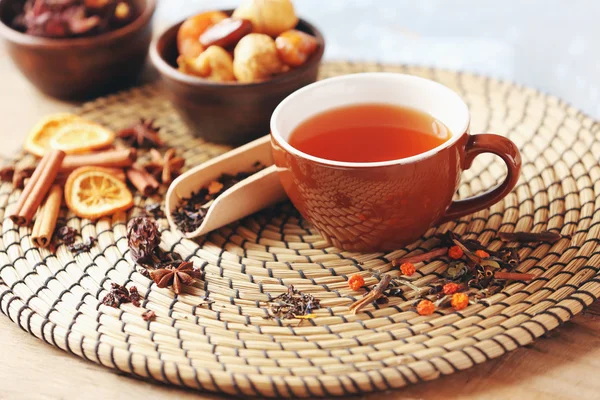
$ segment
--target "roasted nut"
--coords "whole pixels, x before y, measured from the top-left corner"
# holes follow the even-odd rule
[[[216,45],[222,47],[234,47],[240,39],[252,31],[252,26],[251,21],[233,18],[227,18],[212,26],[205,31],[200,37],[200,42],[204,47],[208,47],[212,45]]]
[[[213,81],[226,82],[235,81],[235,77],[233,73],[233,61],[231,55],[225,50],[218,46],[210,46],[195,59],[191,59],[181,56],[178,58],[179,70],[187,74],[199,76]]]
[[[275,42],[272,38],[264,34],[255,33],[251,33],[242,38],[239,42],[234,51],[233,69],[235,76],[239,82],[255,82],[264,80],[282,71],[282,64],[278,57]]]
[[[239,7],[235,10],[232,16],[236,18],[246,19],[252,22],[254,33],[263,33],[275,37],[283,32],[293,28],[298,24],[298,18],[295,13],[291,0],[242,0]]]
[[[318,46],[316,38],[303,32],[296,30],[290,30],[285,32],[284,32],[276,38],[276,46],[279,57],[285,64],[293,67],[297,67],[305,63],[308,58],[314,53]]]
[[[210,27],[228,17],[226,14],[220,11],[208,11],[189,18],[180,26],[177,36],[177,44],[180,56],[181,55],[188,58],[196,58],[205,50],[199,40],[200,36]]]

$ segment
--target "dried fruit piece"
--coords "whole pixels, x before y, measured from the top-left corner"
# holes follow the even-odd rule
[[[276,38],[276,46],[278,54],[281,60],[286,64],[293,67],[297,67],[305,63],[310,56],[315,52],[318,46],[318,43],[315,37],[297,30],[291,30],[284,32]]]
[[[220,11],[210,11],[198,14],[187,19],[179,28],[177,36],[177,45],[180,55],[189,58],[196,58],[204,51],[204,47],[200,42],[199,38],[208,28],[228,17],[227,14]]]
[[[50,147],[50,141],[55,136],[58,129],[66,123],[77,121],[82,121],[83,119],[76,115],[67,113],[60,113],[50,115],[44,118],[35,125],[28,135],[24,144],[24,149],[30,153],[40,157],[43,157],[45,153]]]
[[[227,51],[218,46],[210,46],[195,59],[190,59],[183,56],[177,57],[178,69],[182,72],[191,75],[199,76],[213,81],[222,82],[228,82],[235,81],[235,77],[233,71],[233,59]]]
[[[402,274],[409,276],[415,273],[416,272],[416,268],[413,263],[407,262],[405,263],[403,263],[400,267]]]
[[[103,168],[95,167],[82,167],[73,171],[68,178],[65,187],[65,198],[68,208],[81,218],[95,219],[128,209],[133,205],[133,196],[125,184],[116,177],[113,176],[111,171]]]
[[[269,78],[278,73],[282,72],[283,66],[278,55],[274,40],[270,37],[263,34],[253,33],[247,35],[241,39],[235,48],[234,53],[233,68],[234,74],[238,81],[244,83],[258,82]]]
[[[361,275],[357,274],[355,274],[350,277],[348,281],[348,286],[354,291],[358,291],[365,283],[364,279]]]
[[[485,251],[480,249],[475,251],[475,255],[483,259],[486,259],[490,257],[489,253],[488,253]]]
[[[456,293],[460,288],[460,286],[458,284],[451,282],[449,283],[448,283],[443,286],[443,293],[446,295],[450,295]]]
[[[73,154],[87,152],[109,146],[114,141],[115,133],[97,124],[85,121],[72,121],[63,124],[57,128],[55,134],[50,141],[50,146],[57,150],[61,150],[68,154]]]
[[[431,315],[435,311],[435,307],[434,303],[429,300],[424,299],[426,300],[421,300],[418,304],[416,308],[418,314],[424,316]]]
[[[252,22],[254,32],[259,33],[263,33],[273,37],[277,36],[283,32],[293,28],[297,25],[298,19],[291,0],[242,0],[232,16],[236,18],[246,19]]]
[[[460,259],[464,254],[463,250],[459,246],[455,245],[455,246],[450,247],[448,251],[448,256],[453,259]]]
[[[456,310],[460,310],[465,308],[468,306],[469,302],[469,298],[467,294],[465,293],[455,293],[452,297],[451,304]]]
[[[243,37],[252,31],[252,23],[246,19],[227,18],[210,27],[200,36],[200,43],[206,48],[214,45],[222,47],[227,47],[234,46]]]

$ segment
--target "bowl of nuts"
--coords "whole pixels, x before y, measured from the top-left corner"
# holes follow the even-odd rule
[[[324,39],[318,29],[306,21],[296,16],[291,0],[243,0],[238,9],[208,11],[198,14],[170,27],[153,42],[150,49],[150,59],[161,75],[164,88],[171,98],[172,103],[194,134],[212,142],[236,145],[248,142],[269,132],[269,119],[276,106],[291,93],[317,79],[318,69],[324,50]]]
[[[0,36],[5,39],[7,52],[25,77],[41,91],[55,97],[72,100],[81,100],[110,92],[132,84],[139,75],[144,65],[151,39],[151,19],[156,6],[156,0],[0,0]]]

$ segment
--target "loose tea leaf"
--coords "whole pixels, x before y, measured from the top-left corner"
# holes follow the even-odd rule
[[[208,208],[213,201],[229,188],[264,168],[264,166],[257,162],[254,165],[252,170],[240,172],[235,175],[227,174],[222,174],[217,180],[213,181],[206,187],[201,188],[197,192],[193,192],[189,197],[182,198],[180,202],[172,213],[174,222],[180,230],[184,232],[192,232],[199,228],[208,212]]]
[[[151,203],[153,204],[149,204],[144,207],[145,212],[156,220],[158,219],[165,218],[165,214],[160,203]]]
[[[274,317],[285,319],[292,319],[311,314],[315,310],[320,308],[320,300],[316,298],[311,294],[306,294],[298,291],[291,285],[290,285],[287,292],[283,293],[269,301],[270,311]]]

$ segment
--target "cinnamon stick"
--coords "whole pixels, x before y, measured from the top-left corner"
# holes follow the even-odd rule
[[[501,271],[499,271],[494,273],[494,278],[500,280],[512,280],[525,281],[529,281],[533,280],[536,276],[536,275],[529,273],[507,272]]]
[[[39,247],[46,247],[51,243],[51,239],[56,226],[60,210],[63,191],[61,185],[53,184],[44,203],[40,208],[33,227],[32,234],[32,240],[35,245]]]
[[[413,263],[428,261],[434,258],[446,255],[449,248],[443,247],[445,248],[440,248],[429,251],[428,252],[413,256],[405,257],[393,260],[392,263],[393,266],[399,266],[403,264],[408,262]]]
[[[13,187],[16,188],[23,189],[25,185],[25,180],[29,179],[32,175],[35,170],[35,167],[25,167],[23,168],[16,168],[13,175],[12,179]]]
[[[501,240],[506,241],[514,241],[523,243],[534,242],[546,242],[553,243],[558,241],[564,237],[559,233],[551,231],[545,231],[543,232],[499,232],[498,235]]]
[[[128,179],[131,183],[141,193],[146,196],[152,195],[157,191],[159,187],[159,183],[153,176],[137,166],[133,166],[132,168],[127,169],[126,174]]]
[[[39,163],[21,194],[13,213],[9,216],[14,223],[21,226],[29,224],[39,206],[45,197],[58,173],[62,162],[65,156],[65,152],[58,150],[52,150],[45,155]]]
[[[124,168],[132,166],[137,159],[137,151],[133,148],[128,148],[124,149],[116,149],[86,154],[75,154],[66,156],[63,162],[61,170],[68,171],[84,166],[94,166],[110,168]]]
[[[350,305],[349,310],[356,314],[358,311],[374,301],[383,296],[383,293],[387,288],[392,278],[389,274],[383,274],[381,279],[379,283],[369,292],[365,294],[362,298]]]

